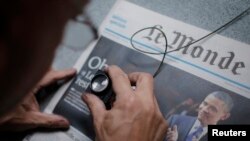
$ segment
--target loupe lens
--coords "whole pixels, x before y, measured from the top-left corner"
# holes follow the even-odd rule
[[[91,86],[92,91],[99,93],[103,91],[108,87],[109,81],[107,76],[102,74],[98,74],[100,75],[97,75],[92,79]]]

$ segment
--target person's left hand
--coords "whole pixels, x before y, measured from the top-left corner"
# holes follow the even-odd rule
[[[40,112],[38,103],[35,97],[35,95],[40,89],[50,85],[54,83],[59,80],[66,79],[70,78],[76,74],[76,70],[74,69],[65,70],[61,71],[57,71],[50,69],[47,73],[31,92],[28,94],[20,104],[18,104],[16,108],[0,119],[0,131],[23,131],[39,127],[50,128],[68,128],[69,124],[69,122],[64,118],[58,115],[47,114],[45,113]]]
[[[173,128],[168,128],[167,135],[166,137],[167,141],[177,141],[178,139],[178,134],[177,125],[174,125]]]
[[[198,138],[194,136],[192,139],[192,141],[199,141],[199,139]]]

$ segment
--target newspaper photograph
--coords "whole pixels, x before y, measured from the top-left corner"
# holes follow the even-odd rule
[[[169,124],[169,128],[178,134],[177,141],[185,141],[192,137],[198,140],[207,140],[207,125],[250,124],[250,111],[248,110],[250,106],[250,59],[248,54],[250,51],[250,45],[219,35],[214,35],[202,41],[186,47],[185,46],[211,32],[202,29],[162,15],[136,5],[127,1],[118,1],[101,26],[99,39],[86,50],[79,59],[75,66],[78,71],[77,76],[70,82],[60,89],[45,110],[45,112],[58,114],[67,118],[71,124],[69,131],[64,131],[49,133],[35,133],[26,137],[25,141],[53,140],[82,141],[95,140],[95,134],[92,121],[92,117],[86,104],[81,100],[81,96],[85,91],[94,75],[97,70],[101,69],[106,65],[116,65],[122,68],[126,73],[137,72],[146,72],[153,75],[157,70],[163,58],[164,62],[159,72],[154,79],[155,95],[162,113]],[[164,59],[164,52],[167,44],[167,53]],[[170,138],[166,135],[165,141]]]

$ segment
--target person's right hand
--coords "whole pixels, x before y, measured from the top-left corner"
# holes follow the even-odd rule
[[[178,137],[177,125],[174,125],[173,128],[168,128],[167,135],[166,137],[167,141],[177,141]]]
[[[150,74],[144,73],[138,73],[138,72],[127,75],[119,68],[115,66],[110,66],[107,71],[112,81],[114,91],[116,95],[116,99],[111,110],[106,110],[104,104],[99,98],[92,94],[84,94],[83,99],[88,105],[93,116],[94,125],[97,139],[99,141],[161,141],[163,140],[167,130],[167,124],[160,111],[153,90],[153,78]],[[135,84],[136,88],[134,89],[131,88],[131,83]]]

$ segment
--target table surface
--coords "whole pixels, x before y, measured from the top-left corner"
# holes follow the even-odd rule
[[[217,28],[226,23],[232,19],[240,13],[250,7],[250,0],[128,0],[134,3],[141,6],[152,10],[159,13],[184,22],[207,30],[212,31]],[[89,42],[92,38],[92,35],[89,31],[88,33],[86,28],[81,25],[77,24],[69,24],[65,31],[65,35],[61,45],[58,49],[53,65],[54,68],[58,69],[62,69],[72,67]],[[221,35],[250,44],[250,10],[249,13],[238,21],[231,25],[220,33]],[[87,9],[87,12],[90,16],[95,26],[99,27],[107,14],[117,0],[92,0]]]

